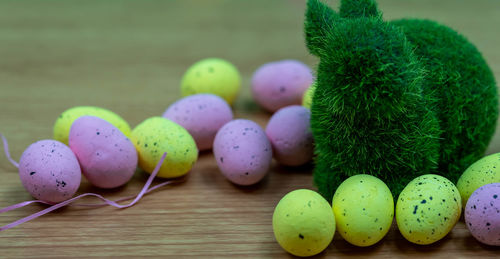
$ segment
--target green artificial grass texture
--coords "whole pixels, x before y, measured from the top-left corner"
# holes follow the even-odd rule
[[[339,14],[318,0],[308,0],[305,25],[306,44],[310,52],[320,58],[317,70],[317,86],[311,106],[311,126],[315,141],[315,157],[314,182],[321,194],[330,202],[339,183],[351,176],[364,173],[376,176],[387,184],[396,198],[409,181],[420,175],[431,173],[443,175],[455,183],[468,166],[483,156],[494,132],[498,115],[498,105],[496,85],[492,72],[477,49],[467,39],[448,27],[426,20],[406,19],[389,22],[383,20],[375,2],[370,0],[342,0]]]

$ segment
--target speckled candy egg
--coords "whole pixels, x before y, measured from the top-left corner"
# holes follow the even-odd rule
[[[83,173],[90,183],[101,188],[114,188],[123,185],[129,181],[133,175],[137,167],[138,159],[136,149],[129,139],[118,129],[108,122],[100,118],[92,116],[83,116],[75,120],[70,130],[69,139],[69,146],[77,157]]]
[[[257,69],[252,78],[252,90],[253,96],[258,104],[267,110],[273,112],[283,107],[296,104],[300,105],[304,93],[313,82],[313,77],[311,69],[307,65],[295,60],[282,60],[265,64]]]
[[[218,166],[225,177],[235,184],[244,185],[249,185],[257,183],[267,174],[272,158],[272,148],[270,143],[261,127],[251,120],[238,119],[225,124],[218,132],[215,138],[213,148],[214,156]]]
[[[479,241],[487,245],[500,246],[500,183],[493,183],[482,186],[473,192],[468,201],[465,208],[465,222],[472,235]]]
[[[69,147],[58,141],[52,140],[41,140],[30,145],[23,153],[19,162],[19,173],[20,179],[24,187],[34,198],[51,203],[57,203],[71,198],[79,188],[81,180],[81,171],[78,161],[76,157]]]
[[[275,238],[283,249],[296,256],[310,256],[315,255],[323,251],[332,241],[335,231],[335,218],[331,208],[327,201],[320,195],[314,191],[303,189],[299,189],[289,193],[282,198],[276,207],[274,212],[272,221]]]
[[[232,104],[238,95],[241,85],[241,78],[237,68],[226,60],[215,58],[209,58],[197,62],[190,67],[185,73],[182,79],[181,86],[181,92],[182,96],[187,96],[200,93],[209,93],[217,95],[223,98],[230,104]]]
[[[316,85],[316,83],[313,83],[305,92],[303,96],[302,102],[302,106],[303,106],[309,109],[311,108],[312,102],[313,97]]]
[[[291,105],[283,108],[277,111],[270,119],[266,128],[266,134],[272,144],[274,157],[281,164],[289,166],[296,166],[304,164],[310,161],[313,156],[313,138],[310,126],[310,111],[305,107],[297,105]]]
[[[125,136],[129,137],[131,133],[131,129],[129,125],[125,120],[115,113],[109,110],[103,108],[90,106],[76,106],[65,111],[59,116],[55,123],[53,133],[54,131],[54,139],[64,143],[64,144],[68,144],[68,139],[69,133],[71,126],[75,120],[82,116],[95,116],[105,120],[109,122],[119,129]]]
[[[135,127],[132,132],[132,142],[135,146],[138,152],[139,158],[139,166],[146,172],[151,173],[160,159],[164,152],[168,152],[166,158],[158,173],[158,177],[169,178],[178,177],[187,174],[196,161],[198,156],[198,151],[194,140],[187,130],[176,123],[162,117],[152,117],[147,119]]]
[[[460,218],[462,206],[460,195],[458,190],[452,182],[445,178],[439,175],[427,174],[416,178],[409,183],[403,190],[399,196],[396,206],[396,219],[398,227],[402,235],[411,242],[418,244],[424,245],[433,243],[445,237],[452,229]]]
[[[500,153],[496,153],[487,156],[477,161],[466,169],[466,171],[462,174],[457,183],[457,187],[460,193],[462,200],[462,204],[465,208],[465,205],[469,197],[474,191],[480,187],[490,183],[496,183],[500,182]]]
[[[198,94],[186,97],[170,105],[162,116],[177,123],[186,129],[193,137],[200,151],[204,150],[211,149],[213,144],[214,139],[217,132],[223,125],[233,119],[233,114],[229,105],[221,98],[212,94]]]
[[[379,179],[373,176],[364,174],[360,174],[351,177],[345,180],[337,189],[333,197],[332,206],[337,225],[337,230],[346,241],[357,246],[369,246],[374,244],[381,240],[387,233],[391,227],[394,215],[394,202],[392,194],[386,184]]]

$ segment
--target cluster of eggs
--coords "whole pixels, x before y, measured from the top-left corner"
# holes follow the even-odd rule
[[[265,64],[255,71],[252,81],[252,93],[257,103],[270,112],[274,112],[265,129],[248,119],[234,119],[231,107],[240,89],[241,80],[237,69],[229,62],[219,59],[205,59],[191,66],[182,79],[181,92],[184,97],[169,106],[161,116],[149,118],[132,129],[126,121],[118,115],[103,108],[83,106],[71,108],[63,112],[55,122],[53,140],[42,140],[32,144],[24,151],[19,163],[19,173],[22,184],[33,197],[51,204],[70,199],[77,191],[83,174],[90,183],[100,188],[114,188],[127,184],[138,167],[150,174],[165,151],[168,155],[158,174],[162,178],[180,177],[190,171],[198,157],[198,152],[212,149],[217,164],[222,174],[230,181],[238,185],[252,185],[263,179],[268,172],[273,156],[278,163],[288,166],[297,166],[309,162],[313,155],[313,140],[309,125],[311,100],[314,92],[313,77],[310,69],[299,61],[287,60]],[[396,202],[387,186],[379,179],[370,175],[356,175],[345,180],[335,192],[331,205],[317,193],[309,190],[296,190],[286,195],[278,204],[273,215],[273,228],[277,241],[286,251],[299,256],[309,256],[321,252],[330,244],[336,231],[348,242],[357,246],[370,246],[380,241],[388,232],[394,218],[402,235],[411,242],[422,245],[434,243],[448,234],[458,221],[464,207],[466,224],[474,237],[486,244],[500,246],[500,154],[493,154],[468,167],[456,185],[439,175],[423,175],[410,182],[401,193]]]
[[[129,181],[136,169],[138,160],[136,149],[125,134],[130,135],[130,128],[126,122],[117,115],[107,110],[95,107],[76,107],[63,112],[58,118],[54,127],[54,139],[40,140],[30,145],[23,153],[19,162],[19,175],[22,183],[26,190],[35,198],[50,203],[57,203],[71,198],[79,188],[82,172],[93,185],[103,188],[114,188],[122,185]],[[93,114],[109,119],[105,120],[95,116],[87,116]]]
[[[319,253],[328,247],[336,231],[349,243],[361,247],[373,245],[381,240],[388,232],[395,216],[398,229],[404,238],[415,244],[426,245],[439,241],[449,233],[459,220],[463,208],[465,216],[465,223],[472,235],[479,241],[487,245],[500,246],[500,152],[483,158],[470,166],[463,174],[456,185],[442,176],[430,174],[420,176],[411,181],[402,191],[396,201],[396,207],[391,192],[384,182],[374,176],[362,174],[353,176],[345,180],[337,189],[333,197],[331,206],[322,196],[312,190],[298,190],[290,192],[281,199],[275,209],[273,216],[273,230],[278,243],[287,251],[296,256],[311,256]]]
[[[176,177],[186,174],[197,159],[198,152],[194,141],[190,134],[183,128],[175,123],[161,117],[155,117],[147,119],[132,130],[127,122],[118,115],[104,108],[85,106],[77,106],[64,111],[58,118],[54,126],[54,139],[41,140],[30,145],[23,153],[19,162],[19,175],[24,188],[35,198],[53,204],[69,199],[75,194],[81,184],[81,173],[93,185],[100,188],[115,188],[126,184],[132,177],[138,166],[150,174],[164,152],[169,153],[158,174],[159,177]]]
[[[183,126],[194,138],[199,150],[208,150],[212,149],[217,165],[224,176],[230,181],[238,185],[252,185],[263,179],[268,172],[273,157],[281,164],[288,166],[296,166],[304,164],[310,161],[313,155],[313,140],[309,125],[310,110],[300,105],[304,94],[313,81],[312,70],[302,63],[294,60],[285,60],[266,64],[257,69],[252,78],[252,91],[255,101],[263,108],[274,113],[264,129],[255,122],[247,119],[234,119],[230,106],[234,101],[239,90],[241,81],[237,69],[229,62],[219,59],[212,58],[197,62],[188,69],[182,80],[182,93],[185,97],[172,104],[166,111],[163,116]]]
[[[211,58],[197,62],[186,71],[181,82],[181,93],[184,97],[169,106],[161,116],[149,118],[132,129],[124,119],[115,113],[101,107],[79,106],[68,109],[59,116],[54,125],[54,139],[38,141],[27,148],[21,157],[19,165],[19,173],[22,184],[33,197],[48,203],[57,203],[71,198],[80,187],[82,173],[90,183],[99,188],[115,188],[126,184],[132,177],[138,166],[146,172],[151,173],[164,152],[168,154],[157,176],[164,178],[180,177],[190,170],[198,158],[198,152],[213,149],[220,171],[232,182],[239,185],[250,185],[259,181],[268,173],[273,153],[278,162],[291,166],[304,164],[311,160],[313,151],[312,135],[309,129],[309,110],[299,105],[305,91],[312,82],[312,71],[305,65],[297,61],[288,60],[266,64],[255,72],[252,87],[256,101],[270,111],[277,111],[272,117],[265,130],[253,121],[242,119],[233,120],[231,105],[237,97],[241,83],[239,72],[233,64],[221,59]]]

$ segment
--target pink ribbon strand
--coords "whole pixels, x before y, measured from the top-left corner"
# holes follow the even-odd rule
[[[7,140],[3,134],[1,133],[0,132],[0,137],[2,138],[4,150],[6,156],[9,161],[17,168],[19,168],[19,164],[11,157],[9,150],[9,148]]]
[[[185,181],[185,177],[179,180],[169,180],[149,188],[151,186],[152,182],[158,173],[166,157],[167,153],[165,152],[159,161],[140,192],[135,196],[135,195],[122,198],[115,201],[109,200],[98,194],[92,193],[85,193],[70,199],[51,206],[43,210],[11,223],[4,226],[0,227],[0,231],[6,230],[36,218],[68,205],[81,198],[88,196],[93,196],[101,199],[104,203],[92,204],[75,204],[72,206],[98,207],[108,205],[121,209],[130,207],[137,203],[144,195],[154,190],[164,186]],[[40,203],[52,205],[46,202],[38,200],[34,200],[32,201],[26,201],[0,209],[0,213],[2,213],[26,206],[35,203]],[[128,204],[122,205],[117,203],[131,199],[135,197],[136,198]]]

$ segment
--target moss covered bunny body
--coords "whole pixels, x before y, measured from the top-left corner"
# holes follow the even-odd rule
[[[455,182],[464,170],[483,155],[494,132],[498,113],[496,84],[491,71],[477,49],[462,36],[449,28],[428,20],[401,20],[384,22],[373,0],[343,0],[338,14],[318,0],[309,0],[305,26],[306,42],[310,52],[320,58],[317,70],[317,84],[312,103],[311,125],[316,144],[316,164],[314,180],[321,194],[330,201],[337,186],[349,176],[365,173],[376,176],[386,182],[396,197],[408,182],[419,175],[430,173],[440,174]]]

